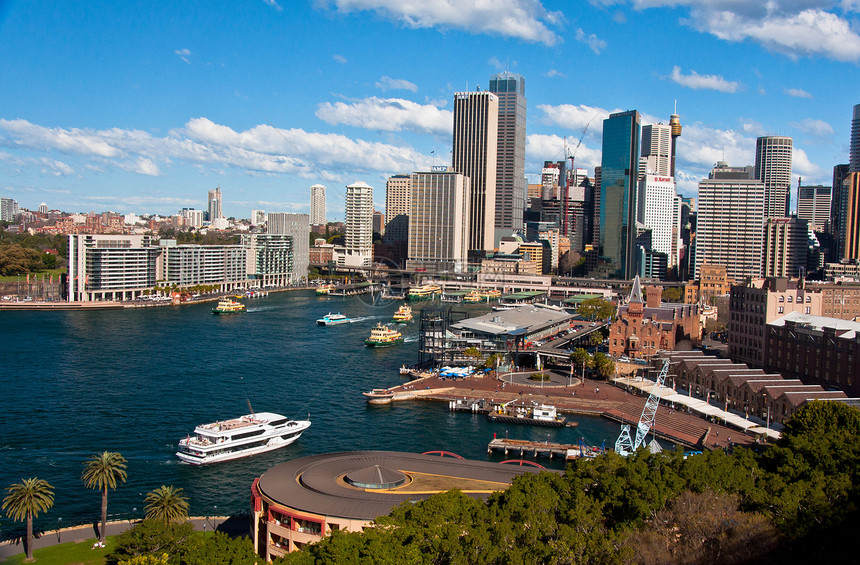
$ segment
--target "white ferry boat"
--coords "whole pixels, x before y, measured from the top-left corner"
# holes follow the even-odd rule
[[[317,324],[323,326],[341,324],[350,322],[350,319],[346,316],[340,313],[333,314],[329,313],[316,321]]]
[[[195,428],[194,433],[179,442],[179,450],[176,454],[181,460],[193,464],[205,464],[226,461],[265,452],[287,446],[296,441],[311,424],[310,420],[294,421],[284,416],[268,412],[260,412],[233,419],[200,425]]]

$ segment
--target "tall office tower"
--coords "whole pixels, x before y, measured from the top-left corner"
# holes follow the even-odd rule
[[[292,237],[293,267],[290,273],[290,282],[298,282],[308,276],[309,250],[309,241],[310,227],[308,214],[282,213],[268,213],[267,218],[267,233],[273,235],[287,235]]]
[[[860,104],[853,106],[853,114],[851,130],[851,135],[849,153],[849,167],[850,172],[860,172]]]
[[[434,272],[446,271],[465,272],[468,260],[469,210],[471,198],[468,178],[459,172],[450,171],[417,172],[411,175],[411,205],[407,269],[424,269]]]
[[[787,217],[789,212],[789,204],[791,184],[792,150],[792,138],[780,136],[757,137],[756,146],[756,159],[755,170],[756,178],[765,185],[765,217]]]
[[[560,198],[559,193],[559,187],[564,175],[563,176],[564,167],[562,163],[545,162],[541,174],[541,200],[549,200],[553,198]]]
[[[394,175],[386,181],[386,195],[385,210],[387,221],[385,229],[385,240],[389,243],[408,241],[409,225],[409,218],[411,203],[411,175]]]
[[[220,186],[213,190],[208,191],[208,220],[211,222],[219,218],[223,218],[222,209],[222,200]]]
[[[347,186],[346,207],[345,246],[348,264],[362,266],[370,266],[373,254],[372,241],[373,202],[372,187],[361,180]]]
[[[843,182],[843,198],[842,207],[844,211],[844,219],[841,229],[842,234],[839,251],[840,260],[860,259],[860,172],[849,172]]]
[[[763,183],[744,174],[744,168],[729,167],[723,162],[719,162],[707,179],[700,181],[698,190],[697,219],[695,242],[695,264],[692,278],[698,279],[702,264],[725,266],[729,280],[737,280],[747,277],[759,277],[761,273],[762,247],[762,233],[764,222],[765,187]]]
[[[462,173],[470,179],[471,193],[468,246],[470,253],[479,254],[494,250],[494,233],[496,204],[496,188],[499,105],[498,96],[489,92],[455,92],[452,164],[454,171]]]
[[[669,124],[671,129],[671,155],[670,176],[675,177],[676,146],[677,138],[681,136],[682,131],[682,127],[678,113],[674,113],[670,116],[670,120]]]
[[[380,234],[380,235],[384,235],[385,227],[385,217],[383,213],[379,211],[374,210],[373,215],[373,231]]]
[[[673,157],[672,148],[671,126],[660,123],[646,125],[642,127],[640,166],[639,175],[650,174],[662,177],[671,177]]]
[[[656,252],[667,254],[667,268],[678,266],[678,240],[680,232],[680,199],[677,194],[674,180],[670,177],[647,174],[639,181],[638,210],[638,218],[641,223],[651,229],[651,249]]]
[[[844,224],[844,215],[845,211],[842,204],[845,200],[843,183],[849,172],[849,164],[837,164],[833,170],[832,191],[830,225],[830,232],[837,241],[837,247],[844,243],[844,234],[842,231]]]
[[[603,123],[603,141],[602,146],[600,216],[600,260],[607,269],[606,275],[614,278],[631,279],[636,274],[635,255],[636,222],[637,206],[636,202],[639,159],[638,155],[640,136],[640,115],[634,110],[612,114]]]
[[[809,226],[806,220],[802,220],[796,217],[789,218],[767,218],[765,223],[763,239],[762,276],[767,277],[783,277],[790,278],[799,277],[807,264],[807,253],[809,237]]]
[[[326,225],[326,186],[319,184],[315,184],[310,187],[311,194],[310,211],[310,225]]]
[[[600,219],[601,200],[602,180],[602,168],[599,166],[595,166],[594,172],[595,174],[594,179],[592,233],[592,239],[591,243],[595,249],[599,249],[601,228]]]
[[[503,236],[511,235],[511,231],[523,231],[523,216],[526,205],[525,151],[526,141],[526,112],[525,81],[522,76],[505,71],[491,76],[488,90],[498,96],[498,126],[494,248]]]
[[[802,186],[799,178],[798,180],[797,203],[797,217],[803,220],[807,220],[813,231],[823,232],[827,229],[830,219],[832,190],[830,186],[816,185]]]

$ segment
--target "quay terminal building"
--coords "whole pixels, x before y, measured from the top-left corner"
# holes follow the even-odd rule
[[[359,532],[376,518],[389,513],[396,506],[406,501],[416,502],[455,488],[474,498],[487,499],[491,493],[507,489],[515,477],[537,470],[533,468],[434,455],[377,451],[357,451],[310,456],[286,462],[271,469],[254,481],[251,491],[252,512],[251,533],[256,553],[268,561],[320,540],[332,531],[341,530]]]
[[[174,239],[160,239],[147,235],[121,235],[75,234],[69,236],[69,264],[66,299],[70,302],[117,301],[132,301],[143,297],[156,287],[192,287],[198,285],[216,285],[219,292],[251,287],[284,286],[298,282],[307,276],[307,215],[296,215],[303,219],[304,229],[283,230],[291,233],[245,234],[237,245],[178,245]],[[302,224],[298,221],[289,224]]]

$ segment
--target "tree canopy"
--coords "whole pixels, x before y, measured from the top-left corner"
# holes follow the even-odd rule
[[[584,318],[590,320],[604,320],[610,318],[615,315],[617,309],[615,304],[602,298],[596,297],[583,300],[577,308],[577,313]]]

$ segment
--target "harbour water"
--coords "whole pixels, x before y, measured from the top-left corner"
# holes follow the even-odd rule
[[[128,459],[128,481],[109,493],[109,515],[116,520],[142,517],[145,493],[163,484],[184,488],[194,515],[228,515],[248,510],[252,480],[279,462],[312,454],[355,450],[450,451],[468,458],[487,460],[487,445],[494,433],[513,438],[563,443],[612,444],[619,433],[617,424],[595,417],[578,417],[578,428],[546,429],[486,422],[485,416],[448,412],[446,403],[419,401],[369,407],[360,392],[402,383],[398,368],[417,359],[418,310],[427,304],[415,304],[416,320],[403,327],[405,343],[394,348],[368,349],[362,344],[375,323],[389,321],[399,302],[372,302],[369,296],[317,298],[311,291],[297,291],[246,300],[247,313],[213,317],[210,304],[82,312],[0,312],[0,489],[29,476],[44,479],[55,487],[55,507],[37,521],[37,527],[48,528],[91,522],[100,514],[100,496],[80,481],[83,460],[97,451],[118,451]],[[194,430],[195,425],[246,414],[249,400],[255,410],[278,412],[294,418],[310,417],[313,425],[294,445],[245,459],[199,467],[181,463],[174,455],[178,441]],[[352,323],[328,327],[317,326],[314,321],[329,312],[341,312],[354,319]],[[21,526],[0,515],[0,533],[16,530]],[[486,305],[456,306],[482,313],[488,310]]]

